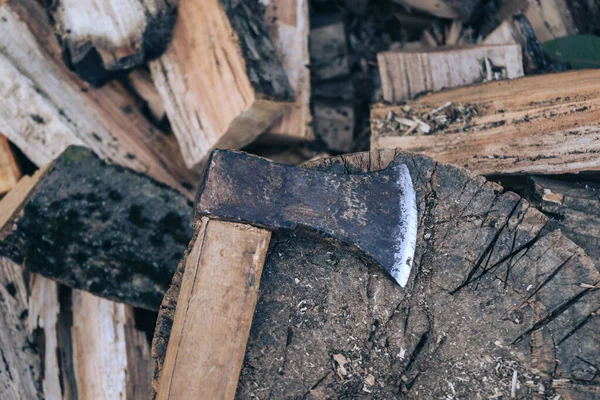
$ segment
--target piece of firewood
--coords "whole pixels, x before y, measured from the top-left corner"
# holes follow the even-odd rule
[[[314,81],[320,81],[345,76],[350,73],[349,57],[345,26],[342,16],[338,13],[321,13],[311,20],[310,45],[311,75]]]
[[[150,393],[151,368],[150,349],[145,334],[136,329],[132,307],[99,298],[88,293],[61,287],[55,282],[34,274],[28,276],[19,265],[5,258],[0,258],[0,351],[3,361],[0,365],[0,398],[10,400],[15,399],[63,399],[86,398],[119,400],[147,398]]]
[[[537,177],[531,177],[526,192],[527,197],[533,205],[549,217],[553,228],[558,228],[568,237],[584,249],[594,260],[598,269],[600,270],[600,221],[600,185],[593,183],[560,181]]]
[[[133,89],[140,98],[144,101],[153,117],[157,121],[161,121],[165,116],[165,111],[163,102],[152,80],[150,73],[144,68],[140,68],[133,69],[127,76],[127,82]]]
[[[196,183],[194,174],[190,173],[184,165],[177,143],[152,126],[140,112],[131,94],[120,84],[112,83],[100,89],[94,89],[66,67],[61,58],[61,51],[43,10],[36,0],[6,0],[0,6],[0,72],[0,123],[3,134],[22,151],[37,166],[45,165],[55,158],[69,145],[84,145],[92,149],[101,157],[146,174],[184,192],[191,193],[190,188]]]
[[[16,185],[21,176],[20,169],[16,161],[12,150],[8,141],[4,136],[0,134],[0,196],[7,192]]]
[[[313,102],[314,110],[314,129],[317,136],[326,144],[328,149],[338,152],[348,152],[352,150],[354,144],[353,139],[355,123],[354,106],[352,101],[315,99]]]
[[[517,398],[546,398],[587,399],[597,395],[600,329],[600,290],[580,286],[598,284],[600,276],[589,256],[559,232],[544,229],[548,219],[519,196],[465,170],[418,155],[382,150],[318,160],[305,166],[333,173],[359,173],[385,168],[391,160],[408,165],[417,195],[419,215],[419,235],[412,274],[406,289],[400,288],[379,268],[333,244],[294,233],[275,233],[263,272],[260,291],[236,395],[236,399],[271,398],[333,399],[370,397],[376,399],[509,398],[513,387]],[[164,299],[153,344],[153,354],[160,368],[169,339],[184,264],[180,264],[172,286]]]
[[[546,0],[542,1],[532,0],[527,0],[527,7],[524,12],[525,17],[529,20],[538,39],[542,43],[554,39],[570,35],[578,34],[577,22],[573,14],[569,3],[575,3],[574,1],[564,0]]]
[[[149,64],[154,82],[164,102],[165,109],[175,135],[179,141],[185,162],[189,168],[198,169],[213,148],[240,148],[248,144],[277,120],[291,104],[293,93],[266,27],[262,11],[256,1],[244,2],[228,0],[181,0],[171,43],[163,55]]]
[[[514,44],[506,45],[480,45],[464,47],[438,47],[424,51],[394,51],[382,52],[377,55],[385,101],[394,103],[412,98],[422,93],[431,91],[436,92],[446,88],[452,88],[484,81],[511,79],[523,76],[523,65],[520,45]]]
[[[308,40],[309,36],[309,19],[308,0],[282,0],[268,2],[266,10],[266,24],[291,86],[295,93],[295,101],[290,108],[279,121],[268,129],[267,133],[305,140],[313,140],[314,136],[311,126],[312,117],[310,107],[311,89],[309,65],[310,61]]]
[[[463,21],[467,21],[480,2],[480,0],[395,0],[393,1],[408,8],[413,8],[441,18],[455,19],[459,19]]]
[[[168,45],[176,18],[176,0],[94,0],[83,3],[78,0],[56,0],[48,3],[47,10],[53,22],[56,33],[63,48],[64,57],[70,68],[77,72],[82,78],[95,86],[100,86],[120,73],[161,55]]]
[[[261,274],[271,235],[270,231],[245,225],[202,218],[189,252],[182,262],[185,267],[178,299],[178,307],[173,320],[173,333],[170,339],[159,384],[156,388],[156,399],[234,399],[239,373],[244,357],[247,337],[249,333],[257,297]]]
[[[30,179],[25,178],[0,202],[0,254],[19,262],[24,262],[28,270],[58,281],[73,288],[88,291],[100,296],[148,309],[156,310],[172,275],[192,236],[191,218],[192,214],[191,203],[182,194],[145,176],[115,165],[108,165],[87,149],[80,147],[70,147],[46,169]]]
[[[600,126],[600,70],[585,70],[546,75],[527,77],[509,81],[492,82],[442,92],[425,96],[404,106],[378,106],[371,110],[371,145],[373,149],[396,148],[422,153],[441,161],[463,166],[478,174],[558,174],[600,169]],[[417,124],[417,128],[411,131],[410,124]]]

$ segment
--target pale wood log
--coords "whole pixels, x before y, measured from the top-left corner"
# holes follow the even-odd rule
[[[277,120],[291,104],[292,90],[265,26],[264,16],[255,2],[238,2],[231,0],[182,0],[179,5],[178,18],[174,28],[172,41],[164,54],[149,65],[154,82],[161,96],[174,133],[180,144],[185,162],[189,168],[198,169],[213,148],[239,148],[248,144]]]
[[[35,0],[6,0],[0,6],[0,16],[4,22],[0,25],[0,95],[2,102],[0,117],[3,133],[36,165],[43,166],[60,154],[69,144],[88,146],[103,158],[147,174],[167,184],[191,195],[190,186],[196,183],[196,176],[188,171],[183,163],[177,143],[152,126],[139,111],[132,96],[119,83],[113,83],[97,90],[82,81],[63,64],[60,49],[49,25],[44,11]]]
[[[310,43],[311,76],[314,81],[321,81],[348,75],[350,71],[348,48],[345,26],[341,13],[328,13],[326,14],[321,14],[311,20]]]
[[[409,8],[413,8],[441,18],[455,19],[459,19],[464,21],[468,20],[473,12],[479,4],[481,0],[393,0],[397,3]]]
[[[127,79],[128,84],[131,86],[136,93],[146,104],[153,117],[157,121],[161,121],[165,116],[165,111],[163,102],[152,80],[150,73],[144,68],[139,67],[135,69],[128,74]]]
[[[518,399],[592,399],[598,396],[599,330],[600,291],[592,287],[600,281],[600,275],[585,252],[556,230],[548,229],[546,217],[519,196],[465,170],[419,155],[383,150],[324,159],[305,166],[337,174],[367,172],[384,168],[393,160],[407,165],[416,190],[419,215],[418,245],[408,286],[402,290],[378,267],[333,244],[297,233],[275,233],[261,279],[261,286],[236,399],[279,398],[333,399],[340,398],[407,399],[450,398],[510,398],[516,370],[515,394]],[[163,361],[184,267],[181,263],[160,311],[152,350],[158,366]]]
[[[234,399],[256,302],[261,274],[271,235],[270,231],[242,224],[210,220],[205,217],[200,220],[197,234],[184,261],[185,269],[173,324],[173,332],[167,351],[157,392],[156,399]]]
[[[311,90],[309,66],[310,62],[309,47],[309,13],[308,0],[271,0],[266,7],[266,24],[291,86],[295,94],[295,101],[290,108],[279,121],[269,128],[267,133],[305,140],[313,140],[314,136],[311,126],[312,118],[310,108]]]
[[[13,188],[19,180],[21,176],[21,171],[16,161],[12,150],[8,141],[4,136],[0,134],[0,196]]]
[[[156,310],[192,235],[192,204],[186,197],[174,190],[134,171],[105,163],[87,149],[80,147],[70,147],[54,162],[31,179],[24,178],[0,203],[0,255],[7,256],[19,263],[24,262],[27,269],[77,289],[86,290],[100,296],[148,309]]]
[[[74,291],[70,297],[70,289],[60,288],[57,283],[34,274],[28,276],[21,266],[5,258],[0,258],[0,303],[2,323],[0,327],[0,351],[3,361],[0,365],[0,398],[5,399],[84,399],[88,398],[113,400],[147,398],[150,393],[151,365],[149,344],[144,334],[136,329],[132,307],[98,298],[86,292]]]
[[[600,187],[597,183],[560,181],[538,177],[531,177],[526,192],[527,197],[533,205],[549,217],[553,227],[561,230],[565,236],[572,240],[584,249],[593,260],[600,271]]]
[[[546,0],[542,1],[528,0],[526,9],[524,12],[525,17],[529,20],[538,39],[541,43],[554,39],[579,33],[574,19],[570,11],[569,0]]]
[[[147,60],[158,57],[167,47],[176,18],[176,10],[177,0],[93,0],[84,2],[79,0],[57,0],[48,3],[48,11],[54,24],[55,30],[63,47],[63,52],[68,65],[84,79],[96,86],[100,86],[123,70],[131,69]]]
[[[583,70],[550,75],[534,76],[508,81],[493,82],[451,90],[425,96],[404,106],[381,106],[373,108],[371,113],[372,149],[398,148],[427,155],[439,161],[463,166],[478,174],[520,174],[524,173],[547,174],[575,173],[588,170],[600,170],[600,161],[597,155],[600,150],[600,70]],[[402,123],[406,119],[415,119],[425,123],[429,128],[426,136],[421,128],[408,132],[409,128]]]
[[[506,45],[482,45],[463,47],[448,47],[417,51],[392,51],[379,53],[377,56],[383,91],[385,100],[393,103],[412,98],[420,94],[431,91],[435,92],[447,88],[452,88],[489,80],[511,79],[523,76],[523,65],[520,45],[514,44]]]

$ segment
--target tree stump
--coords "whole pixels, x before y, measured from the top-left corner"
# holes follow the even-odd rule
[[[557,393],[568,400],[600,397],[599,307],[600,293],[595,287],[600,276],[589,257],[573,242],[547,227],[547,218],[519,196],[466,171],[425,157],[386,150],[331,158],[310,163],[306,167],[339,173],[356,173],[384,168],[395,156],[407,164],[416,187],[419,212],[419,240],[411,277],[406,288],[398,287],[382,269],[328,243],[296,233],[275,233],[261,283],[259,298],[237,392],[237,399],[301,399],[360,398],[385,399],[408,398],[553,398]],[[182,262],[163,301],[153,343],[156,388],[166,349],[182,273]]]

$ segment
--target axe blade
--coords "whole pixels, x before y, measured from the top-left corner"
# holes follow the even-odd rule
[[[401,286],[405,286],[409,278],[415,252],[417,236],[417,210],[415,193],[408,168],[403,164],[393,164],[381,171],[357,174],[334,174],[275,163],[265,159],[237,151],[213,150],[205,170],[204,178],[197,195],[195,207],[196,217],[207,216],[217,219],[245,223],[270,230],[307,228],[357,249],[381,265]]]

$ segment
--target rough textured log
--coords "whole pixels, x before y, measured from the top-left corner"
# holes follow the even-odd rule
[[[2,131],[35,165],[44,166],[56,157],[69,145],[84,145],[92,149],[103,158],[147,174],[184,192],[189,189],[194,177],[184,165],[177,143],[152,126],[139,111],[132,96],[119,83],[112,83],[97,90],[84,82],[64,65],[61,56],[61,51],[43,10],[36,0],[7,0],[0,4],[0,94],[1,101],[0,120]]]
[[[594,260],[598,269],[600,269],[600,186],[594,183],[558,181],[539,177],[531,177],[525,194],[531,203],[550,218],[551,226],[559,229],[568,237],[584,249]]]
[[[468,20],[473,12],[479,4],[481,0],[394,0],[394,2],[401,4],[409,8],[413,8],[441,18],[455,19],[459,19],[464,21]]]
[[[555,174],[593,170],[600,170],[600,125],[600,70],[584,70],[556,74],[522,78],[511,81],[493,82],[456,89],[425,96],[404,106],[392,107],[381,106],[373,108],[371,113],[372,149],[400,148],[407,151],[415,151],[434,158],[438,161],[447,162],[466,167],[477,174],[516,174],[520,173]],[[418,124],[417,128],[412,130],[409,124]]]
[[[153,117],[157,121],[161,121],[165,116],[165,111],[163,102],[153,82],[149,72],[144,68],[139,67],[135,69],[128,74],[127,79],[127,83],[132,87],[135,92],[145,103]]]
[[[338,152],[347,152],[351,151],[354,144],[353,140],[355,123],[354,105],[352,101],[338,100],[339,101],[315,99],[313,103],[314,107],[314,129],[317,136],[326,144],[328,149]]]
[[[0,228],[0,254],[21,262],[31,271],[56,280],[74,288],[89,291],[100,296],[153,310],[157,308],[172,275],[192,235],[191,218],[192,213],[191,202],[177,192],[145,176],[115,165],[108,165],[88,150],[80,147],[71,147],[35,179],[22,181],[30,188],[17,188],[14,197],[11,192],[2,202],[0,222],[6,221]]]
[[[167,47],[176,18],[176,10],[177,0],[94,0],[82,3],[78,0],[56,0],[48,3],[48,11],[54,23],[55,31],[62,45],[64,57],[70,68],[77,72],[82,78],[96,86],[100,86],[123,71],[141,64],[145,61],[159,56]]]
[[[556,231],[546,229],[547,218],[515,194],[459,168],[439,163],[425,157],[389,151],[377,151],[316,161],[308,167],[339,173],[355,173],[384,168],[394,157],[408,165],[414,182],[419,206],[419,239],[413,272],[406,291],[398,287],[381,270],[339,248],[293,233],[275,235],[263,274],[258,302],[236,398],[302,398],[313,399],[370,397],[375,399],[404,398],[508,398],[513,390],[518,398],[553,397],[558,394],[567,399],[595,398],[599,391],[598,358],[600,291],[580,284],[594,285],[600,281],[600,275],[582,249]],[[163,301],[153,343],[153,356],[156,360],[155,379],[160,375],[185,261],[180,266]]]
[[[15,159],[13,152],[7,139],[0,134],[0,196],[7,192],[16,185],[21,176],[20,169]]]
[[[89,293],[71,290],[41,276],[24,272],[22,267],[5,258],[0,258],[0,336],[0,353],[3,361],[0,365],[0,398],[5,399],[64,399],[89,398],[119,400],[145,398],[150,394],[151,363],[149,345],[144,334],[136,329],[132,307],[95,297]]]
[[[180,144],[185,162],[191,168],[198,168],[213,148],[239,148],[248,144],[277,120],[291,103],[293,92],[266,28],[263,14],[256,1],[245,2],[230,0],[181,0],[171,43],[165,53],[150,65],[153,80],[161,96],[174,132]]]
[[[318,81],[330,79],[348,75],[350,71],[348,48],[345,27],[342,17],[338,12],[333,14],[320,14],[311,21],[310,42],[311,75],[314,81]]]
[[[255,307],[261,275],[271,235],[270,231],[243,224],[212,220],[207,217],[198,222],[198,230],[191,246],[191,252],[186,261],[186,269],[178,302],[179,306],[173,322],[173,330],[157,395],[157,399],[230,399],[234,397]]]
[[[312,140],[314,136],[311,126],[312,117],[310,109],[311,87],[310,81],[309,30],[309,13],[308,0],[280,0],[268,2],[266,10],[266,24],[291,86],[295,94],[295,102],[279,121],[269,128],[268,133],[306,140]]]
[[[523,64],[520,46],[515,44],[506,44],[502,45],[481,45],[465,47],[455,47],[435,48],[424,51],[391,51],[378,53],[377,57],[385,101],[394,103],[412,98],[422,93],[431,91],[436,92],[446,88],[452,88],[480,82],[505,79],[512,79],[523,76]]]

